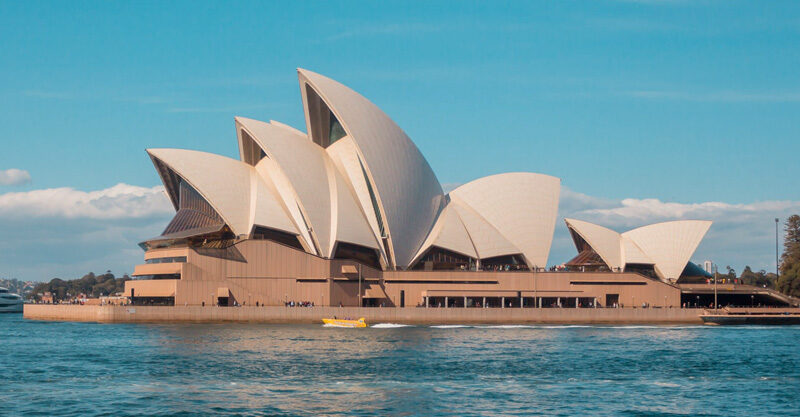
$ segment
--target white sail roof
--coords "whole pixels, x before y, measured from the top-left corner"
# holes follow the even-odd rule
[[[235,234],[240,235],[249,234],[256,218],[265,226],[292,233],[297,233],[296,229],[284,212],[270,188],[251,166],[236,160],[222,156],[198,151],[175,149],[147,149],[150,155],[167,166],[192,186],[213,207]]]
[[[320,254],[329,254],[332,248],[333,242],[331,231],[332,223],[330,181],[326,167],[327,156],[323,148],[309,141],[307,136],[289,128],[246,118],[236,117],[237,130],[244,129],[257,142],[268,158],[272,159],[287,178],[291,188],[283,190],[292,194],[311,228],[311,232],[320,248]]]
[[[568,227],[575,232],[592,247],[610,269],[617,270],[623,268],[621,248],[622,240],[620,234],[608,228],[580,220],[566,218],[565,221]]]
[[[494,228],[524,256],[529,267],[546,267],[556,221],[560,189],[560,179],[551,176],[532,173],[507,173],[484,177],[461,186],[450,192],[451,198],[469,207]],[[472,235],[472,229],[467,225],[468,232]],[[482,258],[487,257],[477,249]]]
[[[588,222],[572,219],[565,219],[568,227],[586,241],[611,268],[622,268],[630,264],[652,264],[658,276],[663,280],[678,279],[712,223],[711,221],[687,220],[664,222],[640,227],[621,234],[609,229]]]
[[[371,183],[393,254],[394,263],[401,268],[407,267],[428,234],[442,205],[443,192],[434,172],[414,144],[396,123],[370,101],[349,88],[331,79],[304,69],[297,69],[306,112],[307,127],[310,133],[312,128],[307,105],[307,88],[312,88],[335,115],[348,136],[356,143],[359,153],[363,158],[364,169]]]
[[[712,221],[686,220],[651,224],[623,233],[623,237],[629,238],[653,260],[656,271],[663,279],[678,279],[703,238],[711,226]]]
[[[477,259],[478,255],[466,228],[462,222],[460,216],[455,208],[455,204],[451,203],[443,209],[432,229],[431,233],[423,244],[415,257],[414,262],[430,248],[435,246]]]

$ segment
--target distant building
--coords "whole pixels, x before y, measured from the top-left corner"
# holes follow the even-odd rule
[[[703,264],[703,268],[707,273],[712,274],[714,273],[714,265],[712,261],[708,260],[705,260]]]

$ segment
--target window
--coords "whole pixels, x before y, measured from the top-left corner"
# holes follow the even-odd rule
[[[323,147],[327,147],[344,137],[348,135],[340,122],[320,96],[314,91],[312,87],[306,84],[306,103],[308,107],[308,112],[310,124],[310,135],[314,143]]]
[[[333,144],[338,140],[347,135],[340,123],[334,114],[331,111],[330,116],[329,140],[329,144]]]
[[[161,235],[166,235],[193,229],[207,228],[219,226],[221,228],[224,222],[213,207],[189,184],[181,180],[179,186],[179,210]]]
[[[172,257],[154,258],[148,259],[144,262],[147,264],[171,263],[183,263],[187,262],[187,256],[180,256],[178,257]]]
[[[241,150],[244,162],[254,166],[262,159],[267,156],[266,154],[257,142],[243,129],[239,131],[242,139]]]
[[[289,233],[261,226],[255,226],[251,235],[251,239],[258,240],[270,240],[299,250],[303,250],[302,246],[296,235]]]
[[[181,278],[180,274],[156,274],[154,275],[143,275],[134,277],[135,280],[178,280]]]
[[[357,261],[363,264],[377,269],[381,269],[378,253],[375,249],[345,242],[337,241],[336,248],[333,258],[336,259],[348,259]]]

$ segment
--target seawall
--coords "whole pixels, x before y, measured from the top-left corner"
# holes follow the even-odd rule
[[[703,309],[655,309],[623,308],[615,309],[521,308],[369,308],[347,307],[249,307],[153,306],[98,306],[29,304],[24,306],[24,318],[34,320],[116,323],[201,323],[224,322],[261,323],[321,323],[321,319],[335,316],[341,318],[347,317],[354,318],[364,317],[368,323],[439,324],[703,324],[699,317]]]

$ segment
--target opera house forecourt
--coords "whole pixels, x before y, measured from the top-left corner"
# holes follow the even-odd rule
[[[655,224],[621,233],[580,220],[564,219],[576,246],[577,256],[560,267],[548,267],[548,257],[558,216],[560,179],[545,174],[517,172],[482,177],[445,193],[430,165],[404,131],[371,101],[338,82],[308,70],[297,69],[307,132],[274,121],[266,122],[237,117],[235,121],[239,160],[194,150],[147,149],[176,212],[162,234],[141,243],[145,263],[135,266],[134,280],[126,282],[125,294],[134,306],[268,306],[304,305],[342,307],[390,307],[511,309],[642,307],[654,308],[709,307],[716,291],[720,304],[791,304],[772,290],[708,284],[708,275],[689,260],[711,225],[709,221],[677,221]]]

